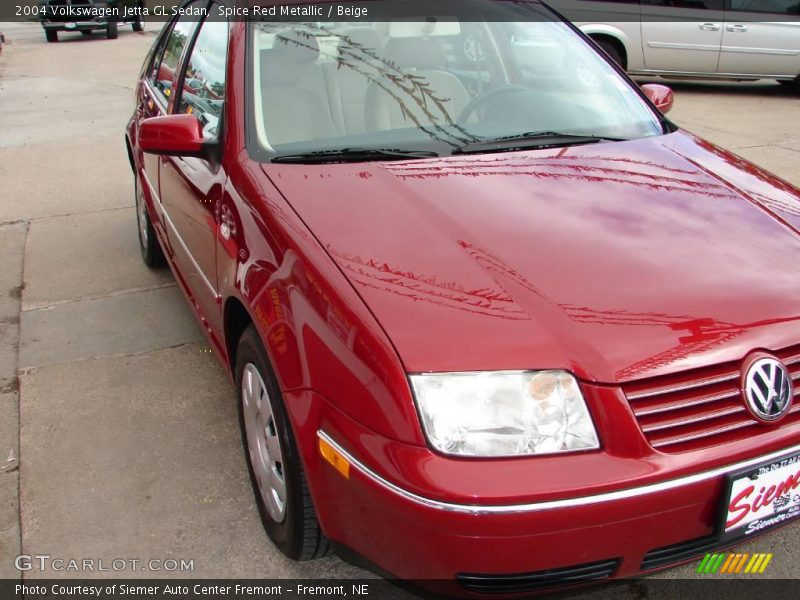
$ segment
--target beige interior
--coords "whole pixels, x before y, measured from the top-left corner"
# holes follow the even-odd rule
[[[260,51],[264,127],[269,144],[273,145],[411,127],[425,126],[456,120],[470,100],[467,90],[457,77],[446,70],[447,60],[443,44],[436,38],[390,38],[384,48],[382,36],[374,29],[359,27],[336,32],[348,42],[348,51],[343,50],[338,56],[320,51],[319,39],[301,32],[283,33],[277,37],[273,48]],[[382,68],[398,79],[394,82],[380,73]]]

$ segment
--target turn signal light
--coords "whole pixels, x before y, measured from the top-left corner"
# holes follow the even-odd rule
[[[337,470],[340,474],[346,478],[349,478],[350,464],[344,456],[339,453],[336,449],[323,439],[319,437],[319,450],[322,457]]]

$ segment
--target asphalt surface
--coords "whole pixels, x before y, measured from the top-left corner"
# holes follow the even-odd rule
[[[260,578],[364,577],[370,575],[333,557],[298,565],[280,556],[263,533],[248,482],[239,437],[234,394],[220,366],[210,354],[169,272],[152,272],[142,265],[137,248],[132,180],[123,144],[123,128],[133,109],[133,85],[144,56],[154,39],[154,28],[137,35],[125,26],[115,42],[99,36],[63,35],[58,45],[46,44],[39,25],[0,23],[8,41],[0,58],[0,431],[0,578],[19,578],[12,559],[22,553],[68,558],[191,559],[195,570],[189,573],[128,570],[111,573],[117,577],[170,576]],[[771,82],[710,84],[671,82],[677,93],[673,117],[679,124],[800,185],[800,96]],[[797,578],[800,573],[800,524],[751,542],[743,551],[776,553],[765,577]],[[582,597],[641,597],[634,583],[612,591],[585,592]],[[694,577],[693,566],[666,571],[657,577],[669,579]],[[36,570],[25,573],[24,578],[90,575]]]

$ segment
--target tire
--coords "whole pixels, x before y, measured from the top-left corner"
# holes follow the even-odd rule
[[[58,41],[58,32],[55,30],[45,30],[46,39],[48,43],[54,43]]]
[[[108,39],[117,39],[118,35],[118,25],[116,21],[109,21],[108,25],[107,23],[106,34]]]
[[[142,32],[144,29],[144,20],[143,16],[138,16],[132,24],[132,28],[134,32]],[[137,9],[139,9],[141,15],[145,7],[143,2],[137,3]]]
[[[82,35],[87,37],[92,35],[92,30],[81,30],[81,33]]]
[[[166,264],[165,258],[156,236],[149,214],[147,210],[146,203],[143,193],[140,187],[138,175],[135,175],[135,198],[137,217],[137,229],[140,249],[143,261],[149,268],[154,269],[162,267]]]
[[[595,43],[619,66],[624,69],[625,67],[623,58],[620,52],[615,45],[605,40],[601,39],[594,39]]]
[[[235,378],[237,389],[241,435],[252,486],[262,523],[268,535],[282,553],[295,561],[307,561],[322,557],[330,552],[330,545],[319,525],[293,432],[287,417],[282,398],[263,346],[254,326],[250,325],[241,336],[236,355]]]

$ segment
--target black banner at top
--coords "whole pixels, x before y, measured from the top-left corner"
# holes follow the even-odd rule
[[[774,22],[799,27],[790,34],[797,36],[800,49],[800,0],[619,0],[605,1],[583,0],[548,0],[544,2],[515,0],[361,0],[356,2],[291,0],[131,0],[0,0],[0,21],[16,21],[49,19],[100,20],[115,19],[121,21],[140,15],[148,22],[164,22],[179,14],[188,19],[266,20],[316,22],[381,22],[404,19],[419,20],[430,18],[493,22],[504,21],[532,21],[550,19],[540,5],[545,4],[569,20],[579,23],[629,23],[642,22],[685,23],[730,22]]]

